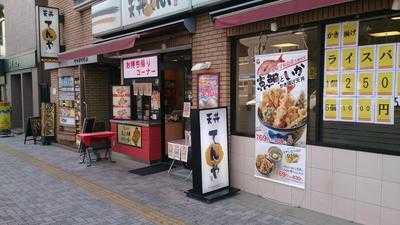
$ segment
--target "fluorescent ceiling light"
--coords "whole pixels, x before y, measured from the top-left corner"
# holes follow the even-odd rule
[[[397,17],[392,17],[391,20],[400,20],[400,16],[395,16]]]
[[[283,43],[279,44],[271,45],[273,47],[278,48],[282,48],[295,47],[299,47],[299,46],[298,44],[290,43]]]
[[[400,35],[400,32],[398,31],[388,31],[386,32],[381,32],[373,33],[369,33],[370,36],[375,37],[381,37],[396,36]]]

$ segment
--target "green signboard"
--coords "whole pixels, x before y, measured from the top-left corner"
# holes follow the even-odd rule
[[[5,70],[6,72],[10,72],[25,69],[32,68],[36,66],[36,56],[35,51],[33,51],[31,52],[25,53],[9,57],[10,58],[5,59]]]

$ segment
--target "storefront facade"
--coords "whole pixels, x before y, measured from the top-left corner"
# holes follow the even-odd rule
[[[162,26],[145,31],[128,33],[136,36],[134,46],[101,54],[102,63],[85,64],[52,70],[52,93],[59,93],[59,80],[63,73],[74,74],[75,81],[79,76],[81,97],[80,113],[93,110],[85,115],[89,117],[94,116],[106,122],[114,117],[113,112],[112,86],[129,86],[131,104],[137,104],[137,98],[144,98],[151,102],[152,98],[146,94],[136,94],[143,83],[152,83],[152,91],[159,89],[166,95],[165,73],[156,78],[136,79],[127,77],[124,63],[156,56],[158,60],[157,67],[164,71],[166,60],[170,64],[179,60],[173,53],[190,56],[191,65],[208,64],[207,69],[191,72],[191,91],[184,88],[184,102],[190,93],[192,109],[198,109],[198,79],[201,74],[219,74],[218,106],[227,106],[230,112],[230,176],[232,185],[245,191],[297,207],[305,208],[364,224],[396,224],[400,217],[400,178],[397,174],[400,164],[397,139],[397,107],[394,102],[386,100],[397,96],[397,63],[399,56],[388,66],[379,67],[380,59],[388,44],[392,52],[398,51],[397,45],[389,44],[399,42],[396,31],[398,24],[395,0],[358,1],[325,1],[320,5],[307,8],[306,0],[286,11],[283,5],[279,13],[271,14],[254,11],[264,7],[274,7],[274,4],[259,5],[254,8],[247,6],[226,9],[225,5],[207,10],[195,11],[194,19],[196,26],[192,32],[182,31],[182,26]],[[307,63],[307,129],[303,134],[305,142],[304,176],[303,187],[295,187],[261,178],[257,172],[255,151],[258,145],[256,122],[260,120],[256,107],[257,84],[255,56],[283,52],[306,51]],[[150,146],[148,151],[162,149],[166,139],[165,133],[156,129],[160,142],[144,138],[143,133],[151,123],[152,109],[151,104],[138,114],[137,106],[133,108],[129,118],[112,120],[110,127],[118,133],[118,127],[134,134],[136,127],[141,127],[141,144],[155,143],[156,147]],[[75,23],[66,21],[64,33],[68,51],[91,44],[91,23],[85,20],[82,33],[74,33]],[[163,158],[158,152],[154,157],[132,154],[143,148],[128,140],[129,144],[123,144],[114,150],[131,156],[140,161],[151,162]],[[360,61],[354,58],[352,62],[346,63],[348,56],[340,58],[342,52],[362,58],[372,53],[368,50],[362,51],[367,45],[376,53],[370,64],[360,69]],[[344,28],[355,28],[356,43],[339,39],[337,44],[330,45],[331,37],[344,35]],[[59,143],[68,139],[69,143],[74,143],[79,127],[74,127],[72,133],[60,127],[57,134]],[[95,31],[108,38],[127,33],[115,26],[110,34],[99,28]],[[90,9],[72,13],[71,18],[90,18]],[[374,83],[371,94],[364,95],[361,84]],[[327,64],[332,60],[332,48],[339,63],[331,70]],[[101,72],[101,66],[114,68],[113,72]],[[358,113],[360,106],[371,109],[365,114]],[[246,21],[240,15],[260,15]],[[154,120],[164,119],[167,113],[161,112]],[[59,102],[59,95],[52,95],[52,102]],[[146,117],[145,126],[136,122]],[[155,88],[157,79],[164,84]],[[392,87],[391,91],[386,91],[385,87]],[[369,103],[364,99],[375,99]],[[83,123],[79,118],[75,124]],[[361,70],[363,75],[362,80],[359,76]],[[61,10],[67,6],[58,6]],[[75,40],[83,38],[80,43]],[[87,106],[83,107],[83,100]]]

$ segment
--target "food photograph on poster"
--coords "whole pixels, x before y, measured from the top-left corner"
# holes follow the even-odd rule
[[[219,74],[200,74],[198,77],[198,101],[199,109],[211,108],[215,108],[219,106]]]
[[[306,137],[307,123],[307,107],[308,55],[307,49],[299,51],[285,52],[273,54],[259,55],[255,56],[256,86],[256,129],[255,134],[256,140],[255,159],[255,177],[266,179],[296,187],[304,188],[305,180]]]

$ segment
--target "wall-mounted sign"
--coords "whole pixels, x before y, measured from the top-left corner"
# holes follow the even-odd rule
[[[10,58],[5,59],[5,70],[6,72],[10,72],[24,69],[36,67],[36,56],[35,51],[33,51],[31,52],[25,53],[9,57]]]
[[[186,11],[191,9],[191,0],[129,0],[122,0],[122,26],[133,27],[141,25],[144,23],[158,19],[170,16],[178,13]]]
[[[98,35],[115,30],[121,27],[121,0],[108,0],[92,5],[91,9],[92,21],[92,35]]]
[[[142,146],[142,132],[141,127],[137,126],[129,125],[118,124],[118,128],[117,126],[118,132],[118,142],[122,144],[128,145],[141,148]]]
[[[140,58],[128,59],[123,61],[123,67],[124,77],[125,79],[130,78],[140,78],[153,77],[157,77],[158,75],[158,57],[156,56],[151,56],[149,57],[144,57]]]
[[[114,86],[112,87],[113,101],[113,115],[114,119],[130,119],[131,117],[131,90],[130,86]]]
[[[98,62],[98,58],[97,55],[93,55],[93,56],[82,57],[69,60],[65,61],[63,61],[60,63],[60,67],[68,67],[80,65],[96,63]]]
[[[200,74],[198,77],[198,105],[200,109],[207,108],[215,108],[219,106],[219,74]]]
[[[59,23],[59,11],[57,8],[45,7],[38,7],[39,23],[39,35],[40,43],[41,57],[53,58],[57,57],[60,50],[60,46]]]

